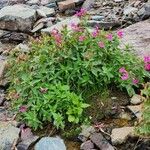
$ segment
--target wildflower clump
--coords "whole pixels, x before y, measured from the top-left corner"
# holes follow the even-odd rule
[[[119,40],[123,35],[123,31],[117,31],[117,33],[106,32],[96,27],[92,31],[88,29],[85,23],[77,24],[73,21],[70,28],[73,30],[68,30],[66,26],[61,32],[55,29],[51,32],[51,35],[43,35],[39,40],[33,39],[31,41],[31,50],[27,53],[15,50],[12,52],[9,64],[8,74],[11,84],[8,92],[10,97],[13,101],[13,106],[19,113],[19,117],[25,121],[30,126],[36,129],[43,126],[45,123],[50,122],[54,124],[57,128],[64,128],[67,123],[78,123],[82,122],[84,109],[89,106],[86,97],[89,92],[103,91],[104,89],[108,89],[113,85],[123,90],[126,89],[130,96],[134,94],[134,88],[139,86],[144,81],[144,77],[147,76],[147,72],[144,68],[144,64],[143,60],[139,59],[127,50],[126,49],[122,50],[119,47]],[[82,19],[86,12],[84,9],[75,14]],[[19,95],[17,99],[12,95]],[[20,59],[22,55],[25,59]]]

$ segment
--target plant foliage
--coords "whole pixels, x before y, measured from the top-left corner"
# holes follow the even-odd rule
[[[11,99],[14,99],[13,103],[15,108],[20,111],[20,115],[26,123],[36,129],[42,127],[43,123],[48,121],[53,122],[55,126],[63,128],[66,124],[66,122],[78,123],[82,117],[83,109],[88,106],[85,98],[89,91],[94,91],[106,89],[113,85],[115,85],[121,89],[126,89],[130,95],[134,94],[134,87],[138,87],[147,73],[143,66],[143,61],[139,59],[126,49],[122,51],[119,47],[119,40],[122,36],[122,32],[115,33],[107,32],[98,29],[97,27],[92,31],[85,27],[83,22],[77,26],[74,22],[71,26],[72,30],[68,30],[66,27],[60,32],[54,29],[51,34],[51,36],[43,35],[40,39],[31,39],[31,48],[29,52],[24,52],[17,50],[12,51],[11,58],[9,64],[8,74],[11,84],[9,90],[9,95]]]

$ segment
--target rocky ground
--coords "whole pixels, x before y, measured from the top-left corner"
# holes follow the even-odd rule
[[[29,128],[15,121],[15,114],[9,111],[10,105],[9,101],[5,95],[8,84],[4,76],[5,70],[9,53],[12,49],[16,47],[24,51],[28,51],[29,48],[27,42],[29,37],[36,37],[43,33],[49,33],[53,28],[61,29],[63,25],[69,25],[74,22],[79,24],[80,20],[74,16],[75,12],[81,8],[85,8],[91,16],[88,21],[89,27],[93,27],[97,25],[101,28],[110,29],[123,28],[125,35],[122,40],[121,48],[125,44],[129,44],[133,46],[133,51],[141,57],[150,53],[150,0],[97,0],[93,1],[89,0],[68,0],[64,1],[56,0],[1,0],[0,3],[0,149],[3,150],[14,150],[12,149],[25,150],[30,149],[35,142],[34,150],[44,150],[43,147],[47,150],[51,147],[54,146],[53,150],[65,150],[66,147],[63,140],[58,137],[53,138],[51,137],[44,137],[42,138],[33,134]],[[135,149],[136,150],[146,150],[150,149],[149,141],[141,139],[133,134],[133,125],[141,119],[142,98],[138,95],[136,95],[129,100],[127,100],[127,104],[120,107],[119,114],[114,118],[112,117],[111,121],[105,121],[92,126],[83,126],[82,131],[78,138],[82,143],[80,148],[76,147],[66,148],[72,150],[79,150],[77,149],[90,150],[98,149],[105,150],[112,150],[116,149],[121,150]],[[117,125],[116,121],[120,121],[124,125]],[[133,123],[129,123],[134,119]],[[106,123],[106,127],[102,125]],[[114,99],[117,97],[111,97]]]

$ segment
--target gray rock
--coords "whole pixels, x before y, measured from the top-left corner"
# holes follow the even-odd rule
[[[114,0],[114,2],[119,3],[125,1],[123,0]]]
[[[111,144],[105,139],[101,133],[96,133],[92,134],[90,138],[91,140],[99,149],[104,150],[115,150]]]
[[[22,52],[29,52],[29,46],[26,44],[21,43],[14,48],[17,49],[21,51]]]
[[[72,17],[71,17],[60,22],[59,22],[56,24],[52,26],[41,30],[42,33],[48,33],[49,34],[53,29],[62,30],[63,28],[63,26],[67,26],[68,29],[71,29],[71,24],[74,23],[79,24],[80,23],[80,19],[74,16]]]
[[[90,10],[92,8],[94,4],[94,0],[85,0],[85,1],[82,6],[82,8],[87,9],[85,10]]]
[[[42,18],[40,17],[45,18],[47,17],[44,11],[39,9],[36,10],[38,17],[38,18]]]
[[[43,14],[44,12],[47,17],[51,17],[55,15],[55,10],[53,8],[49,8],[44,6],[42,6],[38,9],[41,11],[43,12]]]
[[[81,129],[82,127],[82,130],[78,137],[82,142],[84,142],[89,138],[91,134],[95,132],[95,130],[93,126],[90,126],[82,125]]]
[[[130,101],[132,105],[133,104],[136,105],[142,103],[143,99],[142,101],[142,96],[136,94],[134,95],[133,96]]]
[[[123,111],[123,113],[122,111],[119,115],[119,118],[129,120],[131,120],[131,117],[129,113]]]
[[[136,54],[143,59],[143,57],[150,54],[150,18],[149,20],[143,21],[140,22],[132,25],[128,27],[123,29],[124,35],[122,39],[121,40],[122,45],[121,43],[120,47],[122,48],[125,48],[126,43],[127,44],[133,47],[134,53]]]
[[[117,26],[119,26],[119,22],[106,22],[102,21],[90,20],[89,22],[88,20],[88,25],[92,27],[98,26],[99,28],[103,28],[107,30]]]
[[[138,10],[137,15],[138,13],[138,16],[142,17],[145,13],[145,8],[143,6],[142,8]]]
[[[137,105],[135,106],[127,106],[127,107],[140,122],[142,119],[142,105]]]
[[[101,21],[102,20],[106,17],[103,16],[95,15],[96,16],[91,16],[91,20]]]
[[[36,26],[35,26],[31,32],[33,32],[33,33],[38,31],[44,27],[44,23],[42,22],[40,23]]]
[[[111,139],[111,140],[113,144],[113,145],[125,143],[127,138],[130,136],[133,136],[134,134],[134,127],[123,127],[121,128],[117,128],[112,130]]]
[[[29,5],[37,5],[41,2],[38,0],[30,0],[26,3]]]
[[[47,4],[55,2],[57,0],[41,0],[41,4],[43,5],[47,5]]]
[[[14,32],[4,30],[0,30],[0,39],[1,41],[8,42],[8,41],[11,42],[15,41],[16,42],[22,42],[28,39],[29,35],[24,33]]]
[[[12,147],[14,142],[18,140],[19,136],[20,129],[13,126],[9,123],[7,122],[0,122],[0,149],[3,150],[11,150]]]
[[[35,150],[66,150],[66,147],[62,139],[58,137],[54,138],[55,137],[45,137],[41,139],[35,146]]]
[[[124,15],[128,15],[134,13],[138,11],[138,9],[134,7],[129,6],[125,8],[124,11]]]
[[[5,60],[1,60],[0,58],[0,80],[2,80],[4,73],[4,72],[6,65],[6,61]]]
[[[0,10],[0,29],[4,29],[8,30],[15,31],[30,32],[32,28],[34,21],[35,23],[36,17],[36,11],[28,6],[26,5],[21,5],[17,4],[19,5],[7,6],[5,7]]]
[[[94,149],[94,144],[89,140],[81,144],[80,149],[83,150],[89,150]]]
[[[17,146],[17,150],[28,150],[31,145],[36,142],[39,138],[38,136],[34,136],[33,133],[32,133],[30,128],[26,128],[28,129],[24,129],[21,133],[21,140],[22,140]]]
[[[45,6],[49,8],[56,8],[57,6],[55,2],[51,3],[50,3],[46,5]]]

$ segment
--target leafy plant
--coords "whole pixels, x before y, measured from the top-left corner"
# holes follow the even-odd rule
[[[143,109],[143,115],[142,117],[143,119],[140,124],[137,131],[139,131],[137,132],[143,135],[148,135],[149,137],[150,133],[150,82],[149,82],[145,84],[144,88],[141,92],[141,93],[145,98]]]
[[[134,87],[138,87],[143,81],[143,78],[148,75],[143,66],[144,65],[143,61],[139,59],[126,49],[122,51],[119,47],[119,38],[122,38],[124,32],[120,31],[114,34],[100,30],[96,27],[92,32],[85,26],[85,22],[81,22],[80,26],[72,22],[71,29],[73,30],[68,30],[65,26],[62,31],[58,31],[55,29],[51,32],[51,36],[45,35],[38,39],[31,39],[31,50],[27,53],[16,50],[12,51],[11,58],[9,64],[8,74],[7,75],[11,83],[9,90],[9,97],[14,100],[15,107],[19,109],[21,106],[25,106],[20,114],[23,119],[31,126],[35,128],[42,127],[43,122],[49,121],[53,122],[56,127],[64,127],[66,121],[78,123],[82,115],[83,109],[87,107],[88,105],[84,103],[88,94],[89,93],[109,88],[111,85],[115,85],[122,89],[126,88],[130,95],[134,94]],[[78,13],[79,16],[86,13],[83,10],[83,13]]]

